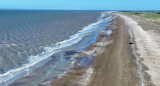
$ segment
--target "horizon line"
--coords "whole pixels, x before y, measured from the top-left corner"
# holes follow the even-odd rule
[[[107,10],[99,9],[16,9],[4,8],[0,8],[0,11],[160,11],[160,10],[123,10],[125,9],[119,10],[121,9],[117,10],[113,10],[105,9]]]

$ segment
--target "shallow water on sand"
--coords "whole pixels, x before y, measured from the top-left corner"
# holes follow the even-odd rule
[[[111,16],[107,15],[106,13],[102,13],[103,16],[100,16],[100,12],[83,12],[79,11],[69,12],[54,11],[46,12],[17,12],[13,11],[9,12],[4,10],[0,15],[1,20],[0,21],[1,26],[0,29],[0,60],[1,58],[0,67],[0,85],[4,86],[12,83],[11,86],[29,86],[27,85],[33,86],[37,85],[44,80],[50,77],[56,76],[63,73],[64,71],[69,69],[71,61],[70,58],[72,58],[75,54],[80,53],[85,50],[86,44],[94,42],[95,38],[95,34],[99,33],[109,24],[107,21]]]

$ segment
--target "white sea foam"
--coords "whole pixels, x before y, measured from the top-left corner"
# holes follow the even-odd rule
[[[12,44],[2,43],[4,44],[0,44],[0,47],[5,47],[16,46],[18,44]]]
[[[160,35],[156,33],[151,29],[152,30],[145,31],[142,27],[137,24],[137,22],[130,18],[121,14],[118,15],[121,16],[126,22],[131,29],[133,33],[134,38],[136,43],[135,43],[137,48],[136,53],[138,53],[140,58],[141,58],[145,59],[142,61],[140,61],[150,69],[148,70],[145,71],[151,76],[152,83],[153,82],[156,86],[160,86],[160,65],[159,67],[160,63]],[[144,83],[141,83],[141,85],[145,85],[145,81]]]
[[[81,40],[82,40],[82,38],[91,32],[96,30],[101,28],[95,28],[98,27],[98,24],[103,23],[103,22],[108,20],[112,17],[110,16],[109,18],[105,18],[105,19],[100,18],[96,23],[93,23],[85,27],[80,31],[77,34],[70,36],[71,37],[67,40],[65,40],[61,42],[55,43],[58,44],[50,47],[45,47],[44,50],[46,50],[42,53],[38,55],[34,56],[30,56],[28,59],[28,63],[26,64],[24,64],[20,67],[15,69],[9,70],[9,71],[2,74],[0,74],[0,86],[5,86],[11,83],[15,80],[19,78],[23,77],[30,73],[32,71],[34,71],[29,68],[32,67],[38,63],[49,57],[55,53],[61,51],[60,49],[70,46],[77,43]],[[106,15],[105,11],[104,13],[103,11],[102,15]]]
[[[101,16],[100,17],[102,18],[106,16],[105,12],[101,12]]]

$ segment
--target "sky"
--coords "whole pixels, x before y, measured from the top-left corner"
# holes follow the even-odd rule
[[[160,10],[160,0],[0,0],[0,9],[36,9],[45,10],[43,9],[52,10]]]

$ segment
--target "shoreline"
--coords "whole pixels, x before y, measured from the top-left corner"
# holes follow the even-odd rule
[[[130,38],[128,31],[128,27],[125,24],[123,20],[115,15],[114,14],[114,18],[115,16],[117,17],[115,22],[110,25],[111,26],[106,27],[106,29],[112,28],[113,30],[113,32],[111,36],[105,37],[105,39],[103,39],[103,34],[104,36],[105,32],[102,32],[97,38],[97,42],[93,44],[90,45],[87,49],[87,53],[89,53],[96,56],[92,59],[92,63],[90,64],[91,65],[86,67],[82,67],[76,66],[72,71],[68,71],[66,74],[66,75],[54,80],[51,82],[51,86],[96,86],[139,86],[140,82],[139,83],[136,69],[137,71],[136,59],[132,53],[132,50],[130,44],[129,46]],[[98,51],[94,52],[91,50],[101,44],[105,44],[103,46],[99,47]],[[78,56],[77,59],[78,57],[82,58],[86,56],[85,55],[84,52],[83,54]],[[46,86],[44,85],[39,85],[42,86]],[[103,43],[98,43],[101,42]]]
[[[45,18],[44,17],[45,21],[35,23],[38,28],[39,23],[44,23],[44,28],[48,30],[43,30],[43,27],[39,29],[39,33],[34,34],[34,37],[28,35],[30,31],[34,33],[37,31],[32,27],[31,29],[21,28],[25,31],[21,31],[17,28],[15,28],[17,35],[18,33],[21,37],[17,36],[16,34],[12,34],[12,31],[8,31],[7,29],[2,32],[2,45],[11,42],[19,43],[21,45],[13,47],[7,46],[2,46],[2,62],[0,80],[0,85],[5,86],[160,86],[160,51],[160,26],[154,22],[159,22],[159,20],[152,21],[147,19],[146,15],[150,14],[154,14],[157,12],[124,12],[112,11],[102,12],[87,12],[87,14],[80,12],[76,13],[68,12],[70,15],[66,16],[65,12],[61,12],[62,16],[53,12],[54,15],[48,13],[40,16],[50,16]],[[156,16],[150,15],[150,19]],[[41,36],[38,35],[42,35],[42,39],[37,39]],[[55,20],[54,19],[55,14],[57,16]],[[23,24],[30,21],[25,22],[25,17]],[[11,18],[17,15],[18,14],[11,16]],[[4,23],[4,28],[7,28]],[[54,30],[61,30],[57,32]],[[33,16],[32,12],[30,16]],[[71,18],[74,16],[73,20]],[[5,62],[10,62],[8,64]],[[6,37],[10,37],[9,39]]]
[[[109,20],[111,23],[112,21],[111,25],[104,29],[104,31],[102,33],[98,34],[98,38],[97,36],[96,41],[95,43],[91,43],[87,49],[87,50],[82,53],[83,54],[78,54],[72,59],[75,59],[75,63],[73,65],[74,67],[72,69],[65,72],[65,75],[59,76],[61,77],[56,77],[52,79],[48,80],[41,84],[39,85],[42,86],[48,86],[50,82],[51,84],[51,86],[62,86],[66,85],[73,86],[78,85],[82,86],[86,86],[90,80],[90,79],[92,76],[92,74],[94,70],[93,66],[93,62],[96,56],[101,54],[103,52],[104,46],[109,45],[112,41],[110,39],[110,35],[112,35],[112,30],[116,29],[115,28],[114,23],[116,22],[113,22],[115,18],[116,17],[114,17]],[[88,80],[87,82],[85,81]],[[74,82],[79,82],[77,83]],[[81,60],[82,58],[82,62]],[[87,78],[89,79],[86,79]],[[83,80],[84,79],[86,80]]]
[[[54,77],[55,76],[50,75],[51,78],[44,79],[42,83],[38,86],[159,86],[160,84],[159,79],[160,81],[160,62],[158,57],[160,56],[159,49],[160,51],[160,27],[144,21],[139,18],[135,16],[128,15],[122,12],[106,12],[111,16],[107,18],[108,23],[104,21],[107,27],[101,29],[100,33],[94,33],[94,37],[92,41],[91,39],[87,45],[86,43],[84,50],[80,52],[73,50],[64,51],[64,57],[70,60],[71,67],[67,69],[61,70],[62,74]],[[26,81],[25,83],[29,83],[26,80],[32,81],[28,76],[21,80],[20,78],[19,85],[24,83],[22,81]],[[39,69],[35,74],[39,72],[43,75],[43,70]],[[45,67],[47,70],[47,65],[41,67],[45,72]],[[17,85],[19,84],[11,84],[11,86]],[[53,63],[52,60],[47,64]],[[37,78],[31,75],[35,80]],[[73,54],[73,57],[69,56]]]
[[[51,48],[49,46],[46,50],[46,52],[58,51],[60,49],[58,48],[62,48],[64,47],[73,45],[80,41],[83,37],[85,38],[85,37],[88,33],[90,37],[92,35],[92,34],[102,32],[100,31],[104,29],[102,28],[97,28],[96,28],[98,24],[102,24],[102,26],[103,28],[104,23],[109,23],[106,21],[111,18],[110,15],[107,15],[106,12],[101,12],[101,15],[106,15],[104,16],[99,16],[99,17],[96,22],[94,22],[90,24],[89,25],[82,28],[82,30],[78,31],[76,34],[72,35],[71,35],[69,39],[66,39],[61,42],[57,42],[59,43],[57,44]],[[32,80],[33,79],[41,77],[41,75],[39,76],[34,77],[32,74],[33,73],[30,74],[25,77],[15,80],[14,82],[10,84],[11,86],[18,85],[24,85],[28,84],[31,85],[35,83],[33,82],[37,82]],[[44,68],[46,66],[51,63],[46,63],[45,65],[37,69],[36,68],[36,72],[33,72],[34,75],[39,74],[39,73],[45,76],[44,72],[48,73],[44,70],[44,71],[42,70],[46,68]],[[71,48],[71,50],[64,50],[64,52],[62,50],[62,53],[64,53],[64,56],[65,61],[68,60],[66,61],[71,60],[69,59],[73,57],[70,55],[66,55],[66,53],[72,53]],[[82,49],[82,51],[87,47],[89,46],[85,46],[83,45],[89,44],[91,41],[92,43],[92,38],[88,40],[86,40],[87,38],[86,36],[86,39],[83,40],[85,41],[83,42],[87,44],[82,45],[85,47],[83,48],[84,47],[80,48],[82,46],[80,45],[77,46],[81,46],[77,49],[81,48],[79,49]],[[65,73],[63,73],[62,72],[65,71],[64,72],[68,70],[70,70],[70,68],[65,69],[66,67],[66,65],[64,65],[65,66],[61,66],[63,67],[62,71],[60,70],[62,69],[58,70],[61,73],[62,73],[63,74],[59,75],[61,74],[57,74],[55,77],[57,76],[61,76],[62,75]],[[39,80],[38,84],[40,84],[40,82],[45,80],[47,79],[45,78],[46,79],[41,79],[41,81],[38,79],[36,80]],[[47,58],[52,59],[53,56],[54,58],[54,55],[51,55],[51,56]],[[55,73],[56,75],[57,69],[55,67],[54,65],[53,68],[55,68]],[[53,77],[55,76],[49,75],[51,76],[46,76],[48,77],[52,76]],[[69,61],[67,65],[71,63]],[[59,63],[55,63],[56,66]],[[60,60],[62,63],[63,64],[63,62],[61,60],[60,58]],[[99,29],[99,31],[97,31],[95,30]],[[76,53],[76,49],[72,49],[74,50],[75,50]],[[33,83],[28,83],[28,82],[32,82]],[[39,72],[37,72],[38,69]],[[91,35],[89,34],[91,33]],[[81,53],[81,50],[80,51]],[[22,83],[23,82],[25,83]]]
[[[82,66],[78,65],[81,63],[77,62],[74,64],[74,68],[71,70],[66,72],[66,75],[62,76],[57,79],[52,80],[50,83],[51,86],[102,86],[155,86],[156,81],[153,78],[152,74],[149,73],[150,66],[143,62],[147,59],[141,56],[143,53],[139,51],[140,45],[136,45],[140,42],[137,41],[137,35],[134,30],[133,32],[133,28],[137,28],[137,29],[142,26],[144,27],[145,26],[140,24],[144,22],[139,22],[133,20],[137,18],[129,17],[125,18],[124,16],[129,16],[118,12],[114,13],[111,13],[116,19],[112,24],[106,27],[106,29],[112,29],[112,35],[110,36],[105,37],[107,32],[105,31],[99,34],[95,43],[90,44],[86,51],[83,53],[76,56],[75,59],[87,58],[88,54],[90,57],[89,58],[92,58],[89,62]],[[135,21],[137,23],[133,27],[132,23],[134,24]],[[47,86],[45,85],[39,85],[42,86]],[[129,44],[129,43],[133,43],[134,44]],[[158,85],[158,81],[157,83],[156,85]]]

